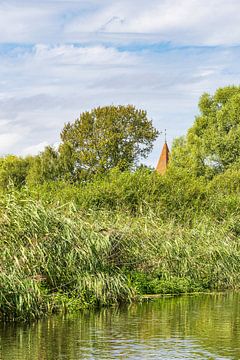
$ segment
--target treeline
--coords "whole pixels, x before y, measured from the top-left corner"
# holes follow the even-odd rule
[[[72,124],[66,123],[60,135],[61,139],[61,144],[56,150],[49,145],[39,156],[22,158],[14,156],[8,156],[1,159],[0,168],[0,184],[5,188],[11,181],[14,186],[19,187],[26,185],[30,185],[41,184],[47,181],[66,181],[70,183],[79,183],[93,180],[95,176],[107,174],[109,170],[117,168],[121,171],[131,170],[135,169],[140,158],[146,157],[152,149],[153,143],[159,132],[152,126],[152,121],[148,119],[146,111],[140,110],[131,105],[126,106],[109,106],[96,108],[89,112],[84,112]]]
[[[173,143],[168,170],[164,176],[157,174],[153,169],[139,165],[139,159],[147,156],[158,133],[144,111],[128,106],[98,108],[82,114],[73,124],[66,124],[61,134],[61,144],[58,149],[48,147],[38,156],[23,158],[9,156],[1,159],[0,172],[0,238],[2,250],[0,256],[1,276],[0,299],[0,317],[7,319],[27,319],[63,310],[70,311],[89,306],[108,305],[116,302],[129,301],[144,293],[178,293],[239,288],[240,264],[240,162],[240,87],[228,87],[219,90],[212,96],[205,94],[201,97],[199,104],[200,113],[185,137],[177,139]]]
[[[108,176],[109,171],[116,169],[123,173],[127,171],[131,173],[137,170],[141,159],[146,158],[153,146],[153,142],[159,134],[148,117],[145,111],[136,109],[132,104],[127,106],[109,106],[96,108],[89,112],[82,113],[77,121],[65,125],[60,135],[61,143],[58,148],[46,147],[44,151],[36,156],[21,157],[10,155],[0,159],[0,186],[5,189],[10,184],[18,188],[26,185],[30,186],[42,184],[46,182],[59,181],[74,184],[79,184],[95,180],[100,177]],[[177,176],[188,176],[197,180],[201,178],[208,181],[230,169],[234,171],[239,169],[240,163],[240,127],[239,123],[240,111],[239,101],[240,97],[240,87],[233,86],[218,89],[214,95],[205,94],[200,98],[199,105],[200,112],[186,136],[175,139],[173,143],[169,169],[167,176],[177,173]]]

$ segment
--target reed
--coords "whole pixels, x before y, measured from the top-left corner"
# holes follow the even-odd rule
[[[150,206],[143,212],[139,211],[135,216],[123,210],[86,210],[71,202],[65,205],[49,204],[40,200],[34,200],[24,193],[12,192],[1,197],[0,208],[0,241],[1,245],[0,262],[0,319],[13,320],[24,320],[37,318],[45,314],[60,311],[71,311],[89,306],[97,306],[129,301],[144,293],[176,293],[196,291],[234,289],[239,287],[240,266],[239,217],[237,213],[221,220],[202,215],[192,215],[191,222],[183,224],[175,218],[165,220]]]

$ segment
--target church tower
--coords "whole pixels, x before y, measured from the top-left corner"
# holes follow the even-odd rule
[[[164,143],[160,157],[157,165],[156,170],[159,174],[164,175],[167,169],[167,167],[169,159],[169,154],[170,152],[165,138],[165,143]]]

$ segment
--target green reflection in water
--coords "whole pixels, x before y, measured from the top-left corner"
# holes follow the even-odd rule
[[[228,293],[223,295],[218,294],[210,295],[187,296],[175,298],[167,298],[121,308],[104,309],[97,312],[91,311],[79,314],[49,318],[30,325],[2,325],[0,329],[0,360],[7,360],[54,360],[65,359],[69,360],[84,359],[240,359],[240,333],[239,294]]]

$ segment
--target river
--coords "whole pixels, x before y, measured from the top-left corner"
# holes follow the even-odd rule
[[[240,294],[236,293],[185,296],[170,298],[165,298],[122,307],[103,309],[99,311],[87,311],[73,315],[55,316],[30,324],[17,325],[5,324],[0,326],[0,360],[40,360],[115,359],[235,359],[240,360]]]

